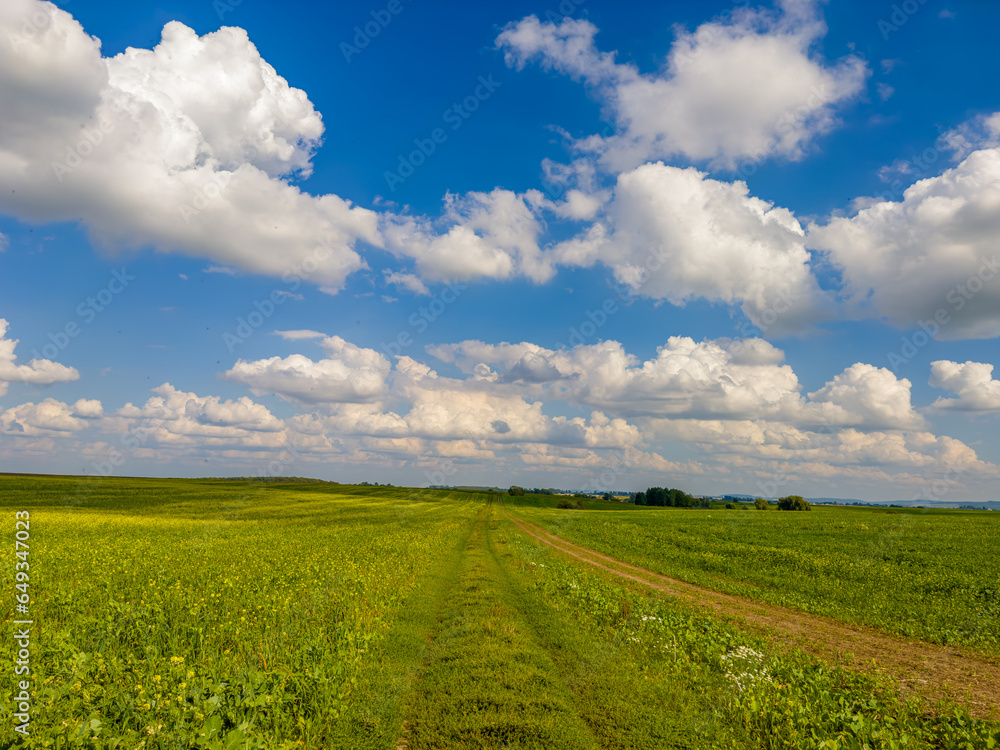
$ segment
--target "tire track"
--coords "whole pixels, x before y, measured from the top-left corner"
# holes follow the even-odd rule
[[[975,656],[960,653],[954,648],[893,637],[877,631],[789,609],[707,589],[635,566],[567,541],[514,515],[504,507],[505,514],[523,532],[536,540],[578,560],[617,576],[709,608],[718,614],[736,617],[771,631],[782,640],[804,650],[830,660],[840,661],[846,653],[853,654],[853,665],[887,673],[897,679],[902,690],[932,702],[945,697],[967,707],[971,715],[979,718],[1000,719],[1000,665]]]

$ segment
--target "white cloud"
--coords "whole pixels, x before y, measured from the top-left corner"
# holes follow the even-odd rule
[[[16,364],[17,357],[14,351],[20,340],[6,338],[9,325],[7,320],[0,318],[0,396],[5,395],[9,382],[22,382],[39,385],[78,380],[80,376],[76,369],[45,359],[32,359],[26,364]]]
[[[551,252],[559,264],[587,266],[599,261],[612,269],[617,280],[639,294],[681,305],[695,298],[741,306],[756,325],[773,333],[806,328],[820,316],[820,309],[827,304],[811,273],[803,229],[791,212],[750,195],[746,183],[738,181],[731,183],[714,180],[694,168],[681,169],[658,162],[644,165],[619,176],[606,218],[575,239],[559,245]]]
[[[399,413],[386,411],[376,404],[338,404],[325,416],[318,418],[324,429],[338,435],[357,435],[378,438],[406,439],[413,438],[434,441],[474,441],[481,449],[496,450],[503,446],[517,446],[521,451],[529,444],[585,447],[591,449],[618,448],[636,443],[640,440],[637,428],[621,418],[610,418],[598,411],[591,412],[589,420],[582,417],[551,417],[543,413],[543,401],[530,401],[513,391],[507,392],[489,387],[492,381],[474,377],[464,380],[441,377],[425,365],[405,356],[398,358],[393,376],[392,399],[404,407]]]
[[[940,145],[952,151],[956,160],[963,159],[974,151],[987,148],[997,148],[1000,144],[1000,112],[986,115],[980,115],[943,134],[939,139]]]
[[[825,416],[838,424],[859,424],[900,429],[921,427],[924,421],[913,409],[911,402],[911,382],[906,379],[899,379],[889,370],[862,363],[856,363],[815,392],[808,394],[811,401],[832,406]]]
[[[384,356],[374,350],[360,348],[337,336],[324,339],[321,344],[330,356],[316,361],[302,355],[295,354],[285,358],[273,357],[268,359],[252,361],[240,360],[222,376],[228,380],[246,385],[256,395],[274,393],[285,398],[307,403],[367,402],[377,399],[385,393],[390,364]]]
[[[95,419],[103,416],[103,408],[100,400],[86,399],[79,399],[72,407],[72,412],[74,416],[86,419]]]
[[[383,273],[385,282],[408,290],[415,294],[423,296],[430,296],[431,292],[427,286],[420,278],[413,274],[396,272],[386,269]]]
[[[876,90],[881,101],[885,102],[894,94],[895,90],[893,87],[887,84],[880,82],[876,84]]]
[[[524,389],[528,393],[600,409],[606,412],[629,417],[744,420],[765,419],[810,428],[821,426],[850,426],[866,429],[911,429],[923,427],[923,421],[910,404],[910,381],[897,379],[890,371],[861,363],[853,365],[805,399],[795,372],[784,361],[784,353],[763,339],[696,342],[689,337],[671,337],[652,360],[641,361],[626,352],[620,343],[612,341],[565,350],[549,350],[530,343],[490,345],[477,340],[428,348],[429,353],[469,374],[490,372],[491,382]]]
[[[997,254],[996,238],[1000,232],[1000,148],[974,151],[958,164],[940,175],[918,181],[904,192],[901,202],[880,201],[850,217],[832,218],[826,225],[809,227],[808,244],[827,253],[830,261],[843,272],[845,294],[849,295],[849,312],[854,316],[879,316],[900,327],[916,326],[921,321],[937,331],[937,339],[991,338],[1000,335],[1000,261]]]
[[[86,422],[74,415],[74,409],[64,403],[50,398],[48,398],[37,404],[31,402],[10,408],[0,413],[0,429],[3,433],[28,436],[34,436],[76,432],[86,428]]]
[[[791,473],[807,476],[813,474],[845,477],[845,468],[851,472],[875,469],[883,482],[891,479],[886,470],[910,469],[960,471],[967,475],[1000,476],[998,466],[980,460],[972,448],[953,438],[918,430],[862,431],[849,427],[832,431],[814,431],[767,420],[740,421],[655,419],[647,423],[647,437],[652,440],[678,442],[698,447],[708,457],[720,463],[732,463],[759,472],[764,478],[785,477]]]
[[[227,266],[211,266],[203,269],[203,273],[210,274],[221,274],[233,276],[239,275],[237,271]]]
[[[299,330],[289,330],[285,331],[277,330],[273,331],[273,335],[280,336],[286,340],[293,341],[308,339],[325,338],[326,334],[317,331],[305,329]]]
[[[428,351],[459,367],[463,377],[445,377],[410,356],[397,356],[394,367],[379,353],[331,336],[319,342],[329,357],[318,362],[302,356],[237,364],[225,377],[247,384],[254,392],[272,391],[291,401],[299,413],[282,420],[248,397],[232,400],[183,392],[164,382],[141,407],[129,403],[106,416],[100,402],[82,399],[71,406],[52,400],[21,405],[0,413],[0,456],[39,456],[56,446],[99,458],[112,455],[110,444],[73,442],[72,437],[90,425],[109,434],[129,436],[129,461],[218,460],[253,473],[286,470],[292,463],[337,460],[339,465],[424,468],[427,477],[439,475],[443,460],[460,461],[468,471],[502,473],[544,471],[550,485],[556,471],[569,486],[598,481],[629,486],[639,482],[692,481],[709,476],[759,494],[775,494],[770,485],[846,481],[925,493],[937,477],[959,475],[968,487],[1000,477],[1000,470],[959,440],[925,431],[910,404],[910,383],[871,365],[855,364],[806,397],[781,351],[765,340],[696,342],[684,337],[671,338],[650,360],[641,361],[615,341],[554,352],[529,342],[492,344],[476,341],[433,347]],[[970,407],[994,396],[988,365],[936,363],[932,382],[955,390]],[[552,415],[569,409],[587,416]]]
[[[946,360],[940,360],[931,363],[930,385],[956,394],[958,398],[938,398],[932,406],[938,409],[965,411],[1000,411],[1000,380],[993,379],[992,375],[994,368],[993,364],[970,361],[962,363]]]
[[[202,397],[194,393],[179,391],[167,382],[153,390],[154,395],[141,407],[136,407],[129,403],[117,411],[116,416],[131,419],[151,420],[158,423],[172,422],[171,431],[177,434],[199,434],[215,436],[231,434],[231,430],[273,432],[283,429],[283,423],[272,415],[265,406],[255,403],[247,397],[231,400],[223,400],[216,396]]]
[[[276,473],[269,468],[275,460],[284,467],[285,450],[289,447],[289,433],[283,421],[277,418],[264,406],[247,397],[231,400],[181,391],[167,383],[151,390],[155,393],[141,407],[128,403],[99,422],[100,429],[116,437],[114,444],[99,452],[98,459],[122,454],[129,462],[144,461],[172,463],[180,458],[196,456],[200,464],[208,455],[219,461],[243,461],[251,474]]]
[[[679,28],[664,71],[642,75],[634,65],[616,63],[614,53],[600,52],[593,40],[599,29],[586,20],[567,19],[556,25],[531,16],[509,26],[496,38],[509,66],[520,68],[533,60],[591,85],[616,121],[619,132],[605,139],[595,135],[578,143],[581,149],[603,152],[603,163],[614,170],[630,168],[648,160],[681,156],[719,166],[735,167],[742,158],[801,157],[815,137],[832,129],[836,123],[834,107],[862,92],[868,71],[863,60],[851,54],[830,67],[809,52],[826,31],[813,2],[786,1],[777,12],[740,7],[727,19],[703,24],[692,33]]]
[[[555,352],[529,342],[493,344],[471,341],[428,348],[431,354],[458,366],[464,378],[445,377],[410,357],[401,355],[386,376],[378,399],[362,403],[331,399],[286,422],[296,444],[309,440],[317,451],[337,452],[356,449],[369,456],[405,460],[407,456],[454,456],[499,466],[514,458],[526,467],[604,472],[609,463],[626,461],[630,471],[667,472],[688,476],[732,474],[735,481],[767,480],[777,475],[831,479],[842,477],[908,485],[960,466],[967,477],[995,477],[999,471],[959,440],[926,432],[910,401],[910,384],[888,371],[863,364],[852,365],[807,398],[780,350],[764,340],[700,342],[675,336],[653,358],[643,363],[614,341]],[[697,461],[673,461],[648,448],[679,441],[701,456]],[[550,416],[550,406],[558,403],[589,411],[589,417]],[[312,382],[313,374],[303,371],[298,388]],[[360,350],[369,357],[380,357],[374,350]]]
[[[544,227],[525,196],[498,188],[489,193],[471,192],[459,197],[450,193],[445,196],[445,210],[442,218],[435,222],[423,217],[385,215],[382,229],[387,248],[397,255],[414,260],[419,277],[425,281],[453,281],[485,278],[506,279],[521,275],[537,282],[547,281],[554,273],[554,269],[539,247],[538,237]],[[389,274],[387,282],[401,284],[420,294],[423,282],[416,284],[408,274]]]
[[[131,48],[112,58],[101,58],[99,41],[90,37],[68,13],[36,0],[8,0],[0,13],[0,98],[4,103],[0,118],[0,210],[31,221],[82,220],[95,242],[109,248],[155,247],[158,251],[183,253],[255,273],[280,276],[292,271],[334,293],[350,273],[366,266],[354,247],[359,239],[380,246],[376,215],[334,195],[311,196],[288,181],[308,174],[323,131],[322,120],[303,91],[290,87],[261,56],[242,29],[225,27],[202,37],[176,20],[165,25],[160,43],[152,50]],[[23,20],[40,14],[49,19],[35,34],[21,33]]]

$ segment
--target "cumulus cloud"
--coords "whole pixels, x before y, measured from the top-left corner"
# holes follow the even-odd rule
[[[285,398],[307,403],[340,402],[363,402],[375,400],[385,393],[390,364],[384,356],[374,350],[360,348],[337,336],[322,339],[321,345],[329,355],[325,359],[313,360],[303,355],[295,354],[285,358],[276,357],[253,361],[240,360],[222,376],[228,380],[248,386],[255,395],[273,393]]]
[[[505,445],[523,448],[530,443],[593,449],[620,447],[640,442],[638,429],[622,418],[610,418],[598,411],[592,412],[589,418],[545,415],[543,401],[529,400],[515,392],[506,392],[490,388],[491,381],[475,377],[464,379],[443,378],[425,365],[404,356],[398,359],[393,379],[392,399],[402,407],[396,411],[387,411],[377,404],[335,404],[326,415],[316,417],[326,428],[336,434],[398,439],[412,438],[435,441],[472,441],[483,449],[494,450]]]
[[[218,459],[244,459],[263,452],[276,460],[289,445],[289,433],[284,422],[273,415],[265,406],[245,397],[226,399],[179,390],[168,382],[152,389],[153,395],[141,406],[128,403],[100,420],[99,428],[118,437],[117,444],[104,451],[104,455],[115,455],[121,445],[128,449],[129,460],[144,459],[167,461],[179,456],[214,454]],[[265,469],[256,457],[252,473],[263,473]]]
[[[366,401],[332,398],[315,404],[312,412],[286,420],[297,441],[311,440],[318,450],[338,451],[353,440],[374,456],[452,455],[495,463],[510,455],[529,466],[595,471],[625,456],[652,471],[675,471],[689,475],[738,469],[748,476],[774,476],[774,472],[828,478],[845,474],[885,482],[913,482],[949,467],[960,466],[972,477],[996,476],[998,468],[983,461],[961,441],[927,432],[910,401],[910,381],[898,379],[889,371],[859,362],[806,396],[782,352],[764,339],[703,341],[674,336],[649,360],[641,361],[615,341],[554,351],[529,342],[489,344],[478,340],[429,347],[428,353],[458,367],[464,377],[445,377],[413,357],[399,356],[383,378],[379,398]],[[703,454],[699,462],[672,462],[649,448],[679,441]],[[547,412],[554,405],[586,412],[588,416],[553,416]],[[312,373],[302,372],[302,383],[312,383]],[[374,350],[362,350],[368,357],[380,357]]]
[[[499,385],[519,386],[537,395],[585,405],[628,417],[743,420],[768,419],[803,426],[852,426],[867,429],[911,429],[924,424],[910,403],[910,381],[897,379],[890,371],[858,362],[805,399],[795,372],[784,361],[784,353],[763,339],[696,341],[688,337],[671,337],[652,359],[641,361],[614,341],[553,351],[530,343],[492,345],[475,340],[429,348],[429,353],[471,374],[497,370],[492,379]]]
[[[54,399],[48,398],[37,404],[30,402],[0,412],[0,431],[7,434],[34,436],[72,433],[82,430],[87,426],[85,421],[76,416],[74,408]]]
[[[723,477],[764,495],[776,476],[795,481],[860,481],[924,486],[943,472],[960,470],[967,483],[1000,477],[1000,470],[959,440],[926,431],[910,403],[910,383],[872,365],[854,364],[806,397],[780,349],[762,339],[701,341],[674,336],[648,360],[640,360],[615,341],[554,351],[529,342],[490,344],[474,340],[429,348],[430,353],[457,366],[463,375],[449,378],[410,356],[398,356],[392,364],[378,353],[333,336],[319,340],[328,357],[317,361],[304,356],[239,363],[225,375],[257,392],[271,391],[290,401],[298,413],[281,420],[251,398],[227,399],[182,391],[165,382],[140,407],[129,403],[107,415],[99,401],[82,399],[71,406],[53,400],[16,406],[0,413],[0,432],[10,442],[0,452],[37,455],[43,440],[65,440],[88,427],[131,438],[130,457],[140,461],[212,456],[259,471],[279,455],[292,461],[337,460],[359,465],[427,466],[427,477],[440,473],[441,460],[458,460],[493,471],[566,471],[571,483],[640,471],[643,477]],[[995,397],[988,365],[936,362],[931,383],[953,389],[969,407]],[[682,443],[686,457],[663,457],[671,443]],[[106,457],[114,446],[90,444],[90,453]]]
[[[957,398],[939,398],[931,405],[935,408],[951,410],[981,412],[1000,411],[1000,380],[993,379],[992,375],[994,368],[992,364],[969,361],[962,363],[946,360],[932,362],[929,384],[934,387],[946,390],[956,394]]]
[[[103,406],[99,400],[89,399],[79,399],[72,407],[72,412],[74,416],[86,419],[96,419],[103,416]]]
[[[981,460],[973,449],[956,439],[920,430],[864,431],[850,427],[829,431],[816,431],[769,420],[681,420],[653,419],[646,424],[648,439],[664,442],[679,442],[697,447],[701,452],[717,461],[763,472],[761,476],[771,482],[775,476],[784,477],[786,472],[802,475],[838,476],[849,466],[851,472],[875,469],[879,480],[886,481],[892,478],[885,470],[961,470],[965,473],[986,476],[1000,476],[997,466]]]
[[[39,385],[78,380],[80,376],[76,369],[45,359],[32,359],[26,364],[16,364],[17,359],[15,349],[20,340],[5,338],[9,327],[8,320],[0,318],[0,397],[5,394],[10,382],[22,382]]]
[[[559,264],[587,266],[599,262],[611,268],[617,280],[635,293],[681,305],[696,298],[740,306],[758,328],[776,333],[805,329],[819,318],[828,302],[812,274],[805,245],[805,233],[792,212],[750,195],[745,182],[720,182],[693,168],[681,169],[656,162],[619,175],[605,219],[591,226],[582,236],[560,244],[552,252]]]
[[[862,92],[869,72],[863,60],[852,54],[829,66],[810,51],[827,32],[813,2],[786,0],[777,11],[740,7],[728,17],[700,25],[693,33],[679,27],[663,71],[642,75],[634,65],[616,62],[614,53],[600,52],[594,40],[599,29],[586,20],[566,19],[559,24],[543,23],[533,15],[508,26],[496,40],[509,66],[520,68],[532,61],[588,83],[614,119],[619,131],[606,139],[595,135],[577,143],[579,149],[599,152],[605,165],[616,170],[630,168],[648,160],[679,156],[732,168],[744,157],[755,160],[775,156],[796,159],[804,155],[815,137],[836,126],[835,107]]]
[[[0,211],[31,221],[82,221],[95,243],[110,248],[152,247],[164,252],[178,252],[256,273],[280,276],[290,272],[315,281],[328,291],[336,291],[350,273],[366,266],[354,246],[361,240],[379,246],[376,214],[333,195],[315,196],[304,193],[289,180],[310,174],[312,155],[323,133],[322,120],[303,91],[292,88],[261,56],[242,29],[226,27],[202,36],[176,20],[164,26],[160,43],[152,50],[131,48],[112,58],[102,58],[99,40],[89,36],[67,12],[36,0],[9,0],[0,11],[0,27],[6,42],[0,46],[0,98],[4,103],[0,133]],[[45,18],[28,33],[21,31],[26,18]]]
[[[201,397],[194,393],[180,391],[167,382],[152,390],[155,394],[141,408],[128,403],[116,412],[116,416],[125,418],[175,422],[182,426],[174,432],[186,434],[218,434],[230,429],[270,432],[282,429],[283,423],[272,415],[265,406],[255,403],[247,397],[231,400],[223,400],[216,396]]]
[[[890,370],[862,363],[856,363],[815,392],[808,394],[812,401],[834,407],[826,413],[826,417],[839,424],[849,424],[859,422],[867,425],[894,428],[915,428],[923,425],[923,420],[914,410],[911,404],[911,382],[906,379],[899,379]]]
[[[384,215],[382,230],[388,249],[399,256],[413,260],[420,279],[404,274],[389,274],[386,279],[421,294],[427,291],[421,280],[438,281],[470,280],[483,278],[502,279],[523,276],[537,282],[547,281],[555,272],[538,244],[543,225],[530,201],[541,196],[536,190],[526,196],[498,188],[488,193],[472,192],[459,196],[450,193],[446,195],[443,215],[439,220],[401,215]]]
[[[853,217],[836,217],[824,225],[809,227],[808,245],[826,253],[831,263],[841,270],[850,313],[857,317],[876,316],[904,329],[922,323],[941,340],[1000,337],[1000,265],[996,243],[1000,225],[1000,147],[974,151],[961,162],[940,175],[918,181],[904,192],[902,201],[880,201],[857,212]]]

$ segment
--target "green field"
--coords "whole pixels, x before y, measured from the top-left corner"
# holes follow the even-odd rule
[[[6,564],[2,568],[4,632],[13,632],[15,583],[14,512],[30,512],[31,721],[28,741],[13,734],[14,644],[0,651],[1,746],[98,748],[398,748],[527,748],[990,748],[1000,740],[998,725],[970,719],[956,706],[932,707],[902,697],[885,678],[828,665],[662,595],[634,589],[533,542],[500,513],[496,496],[474,493],[308,484],[257,484],[221,481],[108,479],[83,487],[73,479],[0,477]],[[618,551],[624,557],[641,532],[710,536],[713,525],[742,524],[744,543],[758,530],[821,559],[827,550],[809,530],[830,523],[880,523],[881,515],[822,510],[811,514],[748,513],[703,511],[680,512],[651,509],[559,510],[544,507],[548,500],[527,498],[517,512],[572,539],[591,533],[595,547],[618,527],[630,536]],[[909,549],[908,528],[898,534]]]
[[[566,539],[660,573],[717,590],[785,606],[936,643],[968,646],[988,654],[1000,654],[1000,532],[1000,516],[996,512],[815,506],[808,512],[765,511],[664,509],[627,510],[597,514],[568,512],[534,504],[518,508],[522,517]]]

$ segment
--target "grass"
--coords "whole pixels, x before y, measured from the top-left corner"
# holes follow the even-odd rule
[[[765,641],[661,595],[637,591],[538,546],[498,513],[494,497],[475,493],[329,485],[183,480],[109,479],[81,487],[74,478],[0,477],[5,530],[13,531],[14,510],[31,511],[31,615],[41,636],[32,642],[32,738],[18,746],[38,748],[395,749],[403,738],[408,748],[836,748],[989,748],[1000,738],[995,727],[943,705],[938,717],[899,697],[891,682],[825,665],[799,652],[776,652]],[[673,523],[676,511],[557,511],[528,499],[517,511],[581,530],[648,518]],[[12,727],[13,677],[0,681],[0,723]],[[0,674],[13,675],[13,650],[0,650]],[[0,570],[2,590],[14,592],[13,565]],[[15,616],[10,603],[2,614],[9,633]]]
[[[937,511],[817,506],[810,512],[662,509],[635,509],[595,514],[522,505],[517,511],[521,516],[573,542],[672,577],[718,590],[866,625],[891,633],[951,645],[962,645],[993,655],[1000,654],[1000,560],[994,552],[1000,545],[1000,526],[994,513],[975,511]]]
[[[13,508],[30,510],[31,615],[44,635],[34,646],[34,747],[59,738],[75,747],[189,747],[322,747],[336,739],[354,695],[370,673],[372,657],[440,566],[442,549],[454,548],[480,503],[474,497],[435,495],[432,502],[402,490],[273,485],[249,487],[242,483],[138,480],[106,480],[82,500],[72,480],[3,478],[0,483],[8,523],[13,527]],[[11,683],[3,684],[3,726],[11,726]],[[0,587],[13,593],[13,565],[0,570]],[[13,652],[0,653],[0,674],[13,674]],[[3,619],[14,620],[11,599]]]
[[[406,745],[413,750],[445,747],[459,749],[487,747],[593,749],[599,748],[575,710],[572,695],[545,648],[532,633],[521,600],[511,588],[499,566],[487,537],[485,508],[467,542],[460,572],[442,609],[425,666],[408,703]]]

